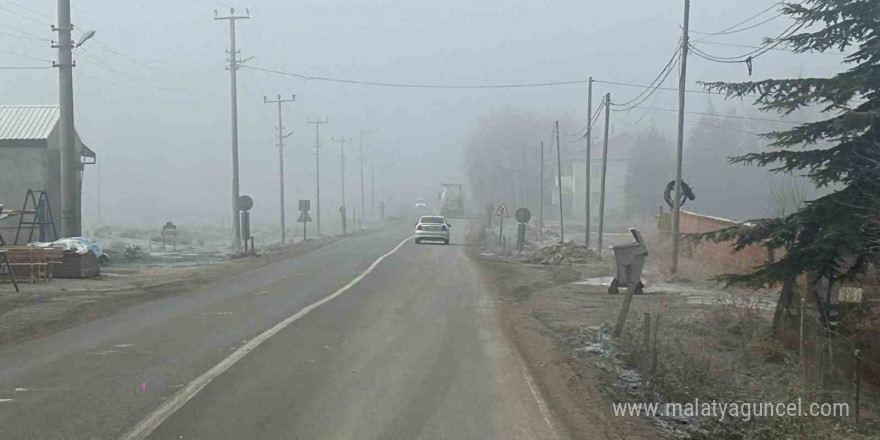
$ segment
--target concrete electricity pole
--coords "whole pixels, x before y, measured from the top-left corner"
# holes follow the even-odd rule
[[[228,20],[230,27],[230,48],[227,52],[230,54],[229,63],[227,68],[230,72],[231,98],[231,134],[232,156],[232,195],[231,193],[233,234],[232,245],[234,249],[240,249],[241,245],[241,234],[238,204],[239,192],[239,170],[238,137],[237,98],[237,86],[236,73],[238,69],[239,62],[237,59],[238,52],[236,48],[235,25],[236,20],[245,19],[249,19],[249,10],[247,15],[243,16],[236,16],[234,8],[230,8],[230,15],[223,17],[218,16],[215,9],[215,20]]]
[[[593,79],[589,76],[588,89],[587,127],[586,136],[585,178],[585,245],[588,250],[590,246],[591,212],[591,158],[592,116],[592,91]]]
[[[375,216],[375,166],[371,161],[371,215]]]
[[[359,143],[360,163],[361,197],[362,217],[362,224],[366,214],[365,207],[365,201],[364,178],[364,164],[363,141],[363,136],[366,132],[368,134],[373,132],[361,130],[359,133]]]
[[[58,61],[52,64],[59,69],[59,90],[60,116],[59,120],[60,140],[60,165],[61,235],[65,237],[80,236],[81,232],[80,206],[81,202],[79,177],[80,157],[79,147],[76,143],[74,123],[73,88],[73,70],[72,50],[74,46],[71,37],[72,28],[70,10],[70,0],[58,0],[57,7],[58,11],[58,25],[53,27],[53,31],[58,31],[58,42],[51,47],[58,49]]]
[[[286,243],[286,237],[285,204],[284,189],[284,178],[283,139],[293,133],[284,134],[282,122],[282,103],[291,102],[295,102],[295,95],[291,95],[291,99],[283,99],[279,93],[276,100],[268,100],[264,95],[264,103],[268,104],[273,103],[277,104],[277,126],[279,165],[280,221],[281,231],[281,243]]]
[[[558,121],[556,121],[555,129],[556,131],[557,157],[557,176],[559,196],[558,197],[559,204],[560,228],[560,242],[564,244],[564,233],[563,210],[563,192],[561,176],[561,145],[559,141],[559,128]]]
[[[679,95],[678,124],[676,159],[676,171],[672,221],[672,251],[671,274],[675,275],[677,271],[679,252],[680,212],[681,193],[683,150],[684,122],[686,77],[689,34],[689,10],[690,0],[685,0],[684,7],[684,18],[680,64]]]
[[[610,93],[606,93],[604,104],[605,119],[604,124],[604,137],[603,144],[602,167],[600,190],[599,223],[598,234],[598,249],[600,258],[603,250],[604,218],[604,213],[606,189],[607,157],[611,101]]]
[[[319,153],[320,149],[320,140],[319,129],[320,125],[328,123],[329,120],[326,116],[323,121],[316,117],[317,118],[308,118],[307,123],[315,124],[316,130],[315,156],[316,158],[316,221],[317,233],[320,237],[321,231],[320,224],[321,226],[320,195],[320,157]]]
[[[341,177],[342,205],[342,215],[347,216],[346,206],[345,191],[345,163],[344,146],[346,142],[352,142],[353,138],[351,137],[347,138],[343,137],[337,138],[333,137],[331,140],[340,144],[341,161],[340,165]],[[347,234],[346,233],[346,222],[343,221],[343,235]]]
[[[540,233],[539,236],[543,239],[543,229],[544,225],[543,220],[544,205],[543,200],[544,190],[543,192],[544,174],[544,158],[545,154],[544,149],[544,143],[545,142],[541,141],[541,150],[540,167],[539,190],[539,229]]]

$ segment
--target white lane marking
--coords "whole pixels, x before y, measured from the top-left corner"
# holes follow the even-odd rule
[[[12,402],[15,400],[13,399],[0,399],[0,403]]]
[[[114,346],[118,348],[126,348],[134,346],[134,344],[118,344]]]
[[[320,300],[307,306],[251,340],[246,344],[236,350],[209,370],[189,383],[186,387],[179,391],[170,399],[166,401],[128,432],[119,438],[122,440],[140,440],[145,438],[170,416],[178,410],[213,380],[236,363],[266,340],[315,309],[344,293],[359,282],[376,268],[380,262],[398,250],[413,237],[411,236],[401,242],[392,250],[376,259],[368,268],[344,286]]]
[[[543,399],[538,392],[534,384],[533,379],[526,366],[522,366],[523,374],[533,397],[537,403],[544,419],[550,430],[554,434],[554,438],[558,438],[558,435],[552,424],[549,411]]]

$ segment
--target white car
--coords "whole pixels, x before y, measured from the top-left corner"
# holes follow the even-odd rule
[[[416,225],[415,236],[415,241],[418,245],[423,241],[442,241],[445,245],[449,244],[451,224],[447,223],[445,217],[441,216],[422,216]]]

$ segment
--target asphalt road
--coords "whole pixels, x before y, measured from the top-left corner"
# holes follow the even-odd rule
[[[0,351],[0,439],[100,439],[129,438],[178,439],[556,439],[549,414],[520,358],[502,333],[491,295],[461,244],[467,224],[456,223],[451,246],[413,244],[408,226],[346,239],[292,260],[279,262],[231,281],[209,286],[128,309],[124,312],[48,337]]]

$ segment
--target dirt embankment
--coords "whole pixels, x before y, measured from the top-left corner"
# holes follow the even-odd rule
[[[507,330],[536,379],[544,397],[573,439],[651,439],[659,437],[657,429],[644,419],[615,417],[612,406],[614,393],[608,390],[613,381],[600,379],[602,371],[582,360],[579,351],[584,345],[574,337],[584,326],[601,325],[618,307],[620,297],[603,294],[604,288],[594,288],[592,293],[584,294],[584,287],[570,284],[587,276],[606,276],[607,267],[601,266],[591,268],[581,267],[526,265],[473,252],[472,257],[483,271],[496,294]]]
[[[0,284],[0,348],[18,344],[31,339],[46,336],[77,325],[94,320],[130,306],[172,295],[180,294],[210,283],[224,280],[285,259],[294,258],[337,241],[340,238],[329,237],[280,246],[276,246],[257,257],[240,258],[202,266],[153,268],[141,268],[104,266],[100,277],[87,279],[54,279],[47,283],[21,284],[21,293],[13,293],[12,284]]]
[[[727,290],[708,283],[666,283],[649,275],[645,294],[634,297],[626,325],[620,337],[611,337],[624,295],[609,295],[605,283],[614,272],[611,264],[594,262],[566,266],[527,264],[516,258],[502,258],[474,247],[471,257],[481,268],[495,292],[506,327],[540,386],[542,393],[573,438],[592,439],[685,438],[708,439],[781,439],[880,438],[878,391],[871,384],[862,383],[861,423],[855,426],[851,376],[842,375],[847,359],[836,357],[835,366],[825,378],[799,363],[798,354],[769,336],[775,292]],[[811,403],[849,404],[849,414],[826,417],[725,417],[666,413],[667,403],[688,404],[696,399],[701,402],[778,403],[803,402],[804,408]],[[656,415],[615,415],[614,403],[657,403],[661,412]],[[644,345],[646,313],[651,313],[650,344]]]

